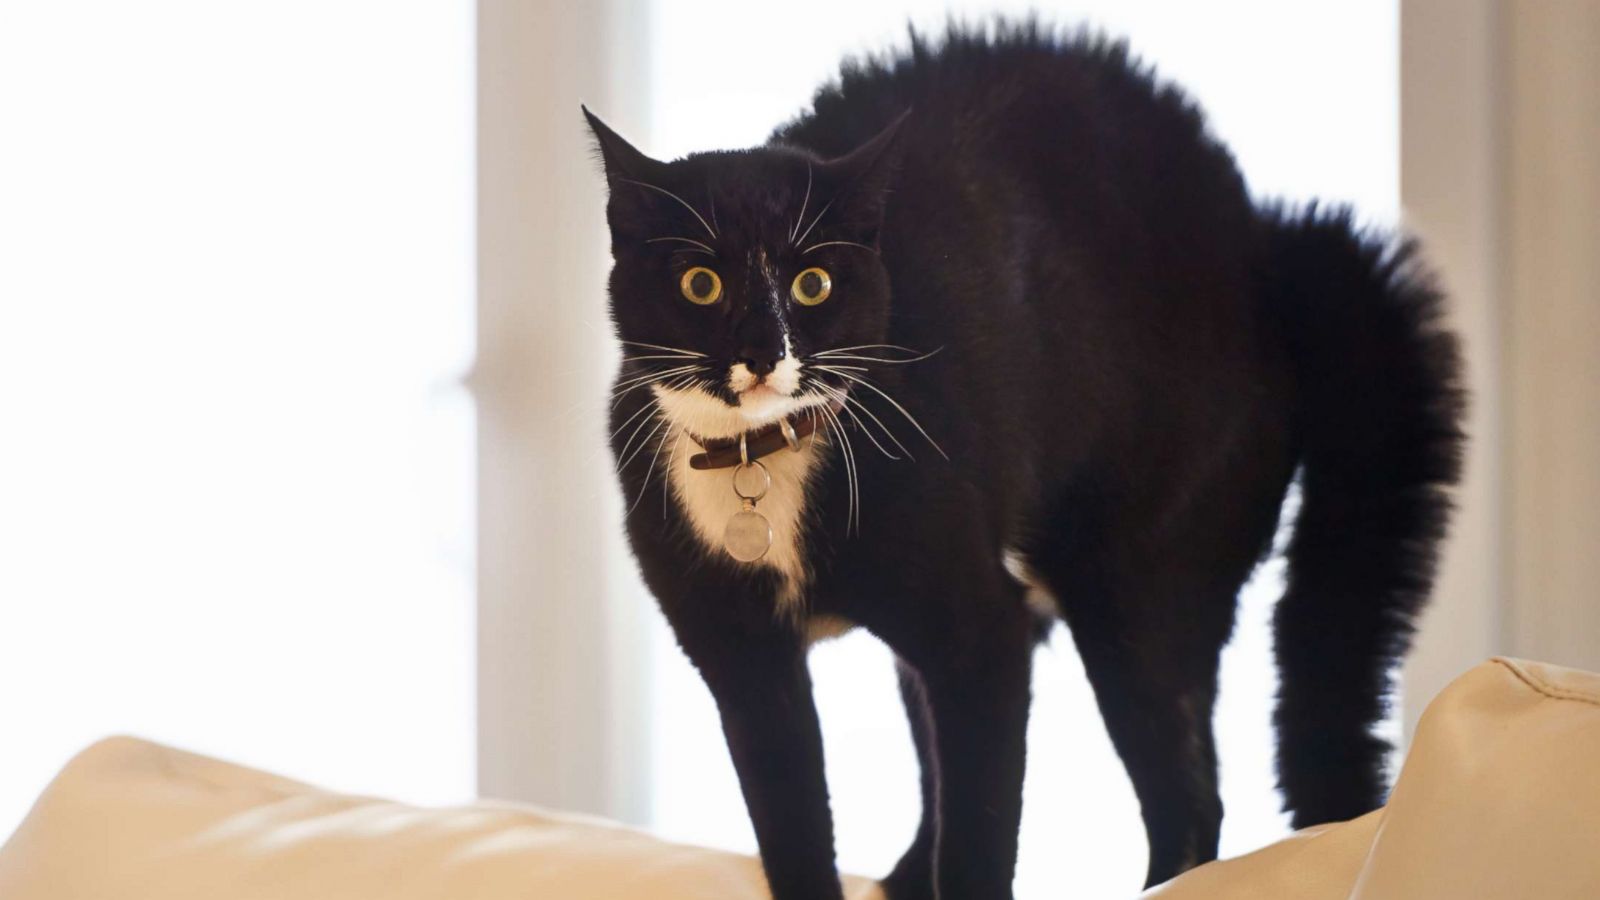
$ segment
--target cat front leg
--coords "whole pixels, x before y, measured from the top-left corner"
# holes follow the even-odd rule
[[[936,880],[939,898],[969,898],[973,900],[1009,900],[1012,896],[1021,812],[1026,730],[1030,704],[1031,642],[1025,637],[1020,642],[1010,643],[995,657],[972,665],[932,666],[923,669],[939,762],[939,829],[936,847]]]
[[[774,900],[841,900],[842,890],[836,867],[833,826],[824,769],[821,734],[802,639],[787,623],[758,621],[736,629],[675,623],[681,643],[713,695],[759,846],[760,854]]]
[[[880,634],[919,676],[927,730],[931,730],[931,764],[937,779],[935,821],[923,823],[934,828],[932,848],[922,845],[928,836],[922,834],[886,884],[894,900],[932,896],[946,900],[1011,900],[1021,816],[1026,733],[1030,704],[1031,657],[1037,626],[1022,603],[997,585],[994,593],[979,591],[966,601],[923,603],[916,618],[901,616]],[[931,880],[937,889],[927,895],[921,855],[931,849]]]
[[[915,669],[902,659],[896,665],[901,694],[919,764],[922,815],[913,843],[900,858],[890,873],[882,879],[882,885],[890,900],[921,900],[935,897],[933,857],[937,835],[938,810],[938,764],[931,713],[920,676]]]

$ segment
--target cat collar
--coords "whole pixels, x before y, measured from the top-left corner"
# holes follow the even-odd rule
[[[813,410],[802,409],[770,425],[729,438],[706,439],[694,438],[704,451],[691,457],[689,463],[693,469],[702,470],[733,467],[749,463],[786,448],[799,451],[800,439],[813,434],[819,423],[819,415]],[[842,401],[835,399],[825,408],[836,416],[843,408]]]

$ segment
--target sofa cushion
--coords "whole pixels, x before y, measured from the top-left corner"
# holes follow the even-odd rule
[[[422,809],[380,800],[334,794],[282,778],[128,738],[112,738],[86,750],[66,766],[0,853],[0,898],[7,900],[279,900],[328,897],[343,900],[509,900],[513,898],[727,900],[767,897],[758,861],[735,854],[675,845],[604,822],[493,802],[452,809]],[[1201,867],[1146,894],[1152,900],[1453,900],[1536,897],[1542,900],[1591,900],[1600,892],[1600,675],[1499,658],[1476,668],[1449,686],[1426,710],[1388,807],[1353,821],[1309,829],[1255,853]],[[882,900],[880,889],[865,880],[845,879],[850,900]]]
[[[454,809],[425,809],[369,798],[340,795],[271,775],[130,738],[112,738],[88,748],[65,767],[0,853],[0,898],[7,900],[292,900],[468,900],[657,898],[661,900],[736,900],[768,897],[759,862],[742,855],[671,844],[613,824],[508,804],[486,803]],[[881,900],[881,891],[865,880],[846,879],[850,900]]]
[[[1147,893],[1152,900],[1466,900],[1473,898],[1538,898],[1542,900],[1589,900],[1600,897],[1600,676],[1543,664],[1498,658],[1473,669],[1447,687],[1426,709],[1387,808],[1349,822],[1306,830],[1256,853],[1203,866]]]

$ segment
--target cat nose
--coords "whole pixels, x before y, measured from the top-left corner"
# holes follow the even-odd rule
[[[765,350],[747,347],[742,350],[737,361],[743,364],[753,375],[764,376],[771,373],[786,354],[783,348]]]

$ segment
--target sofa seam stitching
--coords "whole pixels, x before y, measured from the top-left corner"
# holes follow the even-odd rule
[[[1535,691],[1553,699],[1575,701],[1600,707],[1600,697],[1586,693],[1556,686],[1548,683],[1509,660],[1497,657],[1492,661],[1504,667]]]

